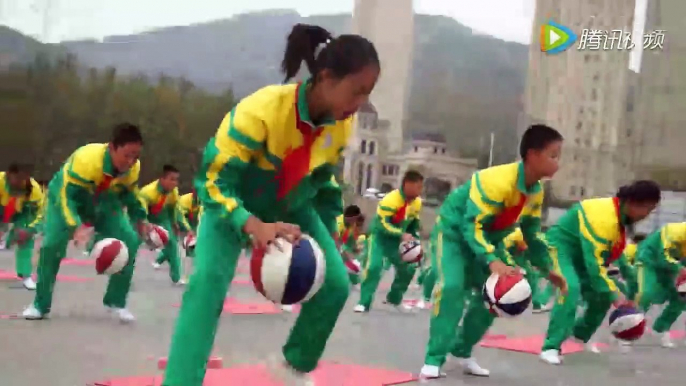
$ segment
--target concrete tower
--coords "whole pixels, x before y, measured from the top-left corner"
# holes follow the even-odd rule
[[[381,77],[371,97],[371,102],[377,110],[379,119],[388,121],[387,139],[388,152],[398,152],[402,149],[403,141],[403,128],[406,115],[412,69],[412,57],[414,42],[413,0],[355,0],[353,15],[353,33],[361,35],[371,40],[375,45],[380,56],[381,66]]]

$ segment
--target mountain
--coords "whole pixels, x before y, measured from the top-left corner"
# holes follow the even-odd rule
[[[500,162],[511,161],[516,142],[516,127],[528,62],[528,47],[476,33],[452,18],[441,16],[417,15],[415,21],[415,49],[409,113],[408,131],[432,131],[444,134],[450,145],[466,156],[478,156],[487,159],[490,132],[496,133],[495,161]],[[237,96],[245,95],[264,85],[283,81],[279,69],[286,36],[293,24],[300,22],[321,25],[337,35],[351,30],[351,16],[346,14],[303,17],[293,10],[270,10],[238,15],[223,20],[186,26],[163,28],[133,35],[107,37],[102,41],[71,41],[60,44],[78,57],[80,62],[99,68],[110,66],[116,67],[119,74],[145,74],[154,78],[161,73],[186,78],[198,86],[216,93],[231,86]]]
[[[53,58],[66,53],[66,49],[58,45],[48,44],[44,44],[30,37],[24,35],[17,31],[0,24],[0,68],[12,65],[29,63],[39,54],[44,54],[48,57]]]

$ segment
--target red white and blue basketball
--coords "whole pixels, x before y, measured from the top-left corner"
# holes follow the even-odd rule
[[[155,224],[151,224],[150,230],[148,234],[148,242],[152,247],[157,248],[163,248],[168,243],[169,239],[169,232],[160,226]]]
[[[270,245],[267,249],[253,249],[251,260],[251,277],[256,290],[272,302],[285,305],[290,305],[306,301],[313,297],[321,287],[325,276],[326,264],[323,252],[317,243],[310,236],[304,235],[294,244],[280,237],[275,242],[281,246],[281,250],[274,245]]]
[[[677,291],[679,295],[682,300],[686,300],[686,276],[679,276],[676,281],[676,285]]]
[[[95,243],[90,254],[91,259],[95,260],[95,268],[97,273],[111,275],[119,272],[128,264],[129,258],[129,254],[128,249],[124,243],[117,239],[111,238],[106,238]]]
[[[520,315],[528,308],[531,301],[532,291],[530,285],[522,273],[515,273],[517,274],[501,277],[493,273],[487,280],[483,287],[483,295],[487,308],[494,314],[498,316],[514,317]]]
[[[412,241],[402,242],[399,247],[399,251],[402,261],[410,263],[416,263],[420,261],[422,257],[422,251],[420,242],[417,240],[410,240]]]
[[[634,308],[630,306],[620,306],[611,312],[609,319],[610,329],[612,333],[617,339],[625,341],[633,341],[639,339],[644,334],[646,326],[645,315]]]
[[[345,265],[348,272],[348,273],[358,275],[361,271],[361,265],[359,261],[355,259],[345,259]]]

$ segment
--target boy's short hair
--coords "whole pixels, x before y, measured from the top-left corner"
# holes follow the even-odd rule
[[[163,166],[163,175],[165,176],[170,173],[179,173],[179,169],[174,166],[170,164],[166,164],[164,165]]]
[[[538,124],[536,125],[532,125],[526,130],[521,139],[520,144],[520,155],[523,161],[525,160],[527,155],[530,150],[543,150],[549,145],[554,142],[563,141],[563,136],[556,130],[544,124]]]
[[[112,134],[111,143],[114,148],[118,148],[125,145],[130,144],[143,144],[143,140],[142,135],[138,126],[125,122],[119,124],[114,127]]]
[[[343,214],[345,218],[359,216],[361,213],[361,209],[356,205],[348,205],[344,210]]]
[[[409,170],[404,173],[402,180],[402,182],[403,186],[406,182],[420,182],[424,180],[424,179],[423,175],[419,172],[415,170]]]

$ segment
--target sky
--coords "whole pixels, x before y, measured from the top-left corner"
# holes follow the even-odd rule
[[[304,15],[352,12],[354,0],[252,0],[248,1],[216,0],[0,0],[0,23],[47,42],[54,42],[87,38],[100,38],[110,35],[135,33],[158,27],[182,25],[226,18],[235,14],[258,10],[281,8],[291,8]],[[450,16],[479,32],[485,33],[506,40],[529,44],[535,7],[535,0],[414,0],[415,12]]]

